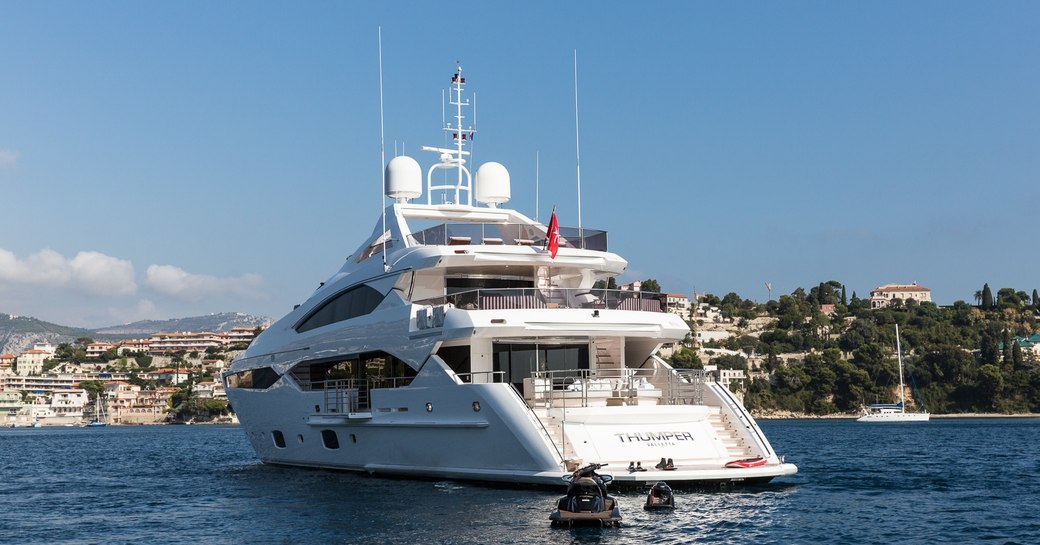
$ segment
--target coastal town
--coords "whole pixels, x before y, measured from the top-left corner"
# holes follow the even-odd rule
[[[82,339],[76,343],[63,343],[55,346],[48,342],[38,342],[21,354],[0,354],[0,425],[8,427],[77,426],[93,423],[132,425],[174,423],[192,423],[196,416],[204,417],[206,421],[233,422],[235,417],[229,410],[220,374],[237,353],[246,347],[259,332],[259,328],[235,327],[225,332],[181,332],[155,333],[151,337],[113,342],[104,342]]]
[[[623,291],[660,291],[661,310],[678,315],[691,326],[691,335],[683,342],[663,347],[660,354],[677,368],[704,368],[728,386],[758,415],[849,415],[879,396],[897,397],[890,375],[893,352],[884,348],[887,331],[877,328],[891,320],[904,321],[910,335],[911,360],[918,363],[918,384],[939,403],[934,375],[924,364],[944,367],[967,356],[976,361],[962,364],[972,368],[989,361],[1004,366],[1007,372],[1007,386],[986,395],[990,402],[963,407],[959,410],[1006,412],[1012,408],[997,401],[1010,394],[1014,370],[1031,370],[1040,359],[1040,334],[1029,325],[1038,311],[1026,293],[1003,289],[994,297],[987,286],[976,294],[977,309],[960,302],[941,309],[933,304],[931,290],[916,283],[882,285],[870,291],[869,298],[848,300],[840,283],[832,281],[806,291],[801,289],[760,306],[731,293],[722,298],[709,294],[665,293],[653,278],[613,287]],[[236,421],[219,376],[263,328],[233,327],[223,332],[163,332],[144,338],[105,342],[84,338],[72,343],[39,342],[19,353],[0,354],[0,427],[79,426],[95,422],[117,425],[132,425]],[[914,332],[914,323],[937,312],[967,313],[975,329],[985,327],[993,331],[957,348],[938,353],[939,346]],[[859,383],[848,391],[811,375],[823,358],[831,370],[846,370],[847,360],[862,368],[843,383]],[[1026,316],[1016,329],[985,323],[986,313],[1000,311],[1001,317],[1019,306]],[[907,390],[906,395],[911,406],[922,401]],[[1032,410],[1031,404],[1019,405],[1016,410]]]

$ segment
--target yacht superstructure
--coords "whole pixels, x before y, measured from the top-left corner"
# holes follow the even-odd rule
[[[700,371],[678,371],[656,355],[663,345],[682,341],[690,329],[678,316],[664,311],[660,294],[600,288],[604,281],[625,272],[627,261],[607,249],[606,231],[578,228],[546,226],[514,210],[498,207],[510,199],[509,174],[499,163],[485,163],[471,176],[464,147],[474,134],[462,116],[464,80],[460,67],[452,77],[452,103],[456,108],[455,124],[446,128],[455,148],[422,148],[440,159],[426,171],[426,203],[411,202],[422,197],[423,171],[415,159],[399,155],[386,165],[385,193],[392,200],[370,236],[310,298],[261,334],[224,375],[228,397],[260,459],[266,463],[402,475],[558,485],[561,473],[591,462],[610,464],[617,484],[704,482],[760,482],[798,471],[776,454],[755,421],[728,389]],[[760,456],[767,462],[752,468],[726,468],[728,461]],[[672,459],[674,469],[653,468],[662,459]],[[634,461],[647,471],[623,472]],[[438,169],[455,170],[451,176],[433,176]],[[447,202],[434,204],[434,194],[444,195]]]

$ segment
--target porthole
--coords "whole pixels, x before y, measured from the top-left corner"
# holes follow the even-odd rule
[[[432,403],[429,403],[429,402],[425,404],[425,408],[427,412],[432,412],[433,408],[433,407]]]
[[[350,436],[352,443],[356,444],[357,442],[357,438],[355,434],[350,434]]]
[[[478,412],[482,409],[481,408],[479,401],[474,401],[472,404],[472,408],[474,412]]]
[[[276,447],[286,449],[286,445],[285,441],[284,436],[281,431],[275,430],[271,432],[274,443]]]
[[[301,444],[305,443],[304,442],[304,438],[302,434],[298,434],[298,442]]]

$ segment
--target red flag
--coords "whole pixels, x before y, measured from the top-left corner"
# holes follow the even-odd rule
[[[553,209],[547,232],[547,236],[546,249],[551,253],[551,259],[555,259],[559,248],[559,229],[555,212]]]

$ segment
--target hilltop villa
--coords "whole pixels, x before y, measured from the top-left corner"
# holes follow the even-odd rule
[[[870,303],[872,309],[883,308],[888,306],[897,299],[901,301],[914,300],[919,303],[924,302],[931,302],[931,290],[914,282],[908,285],[896,284],[889,284],[878,287],[870,292]]]

